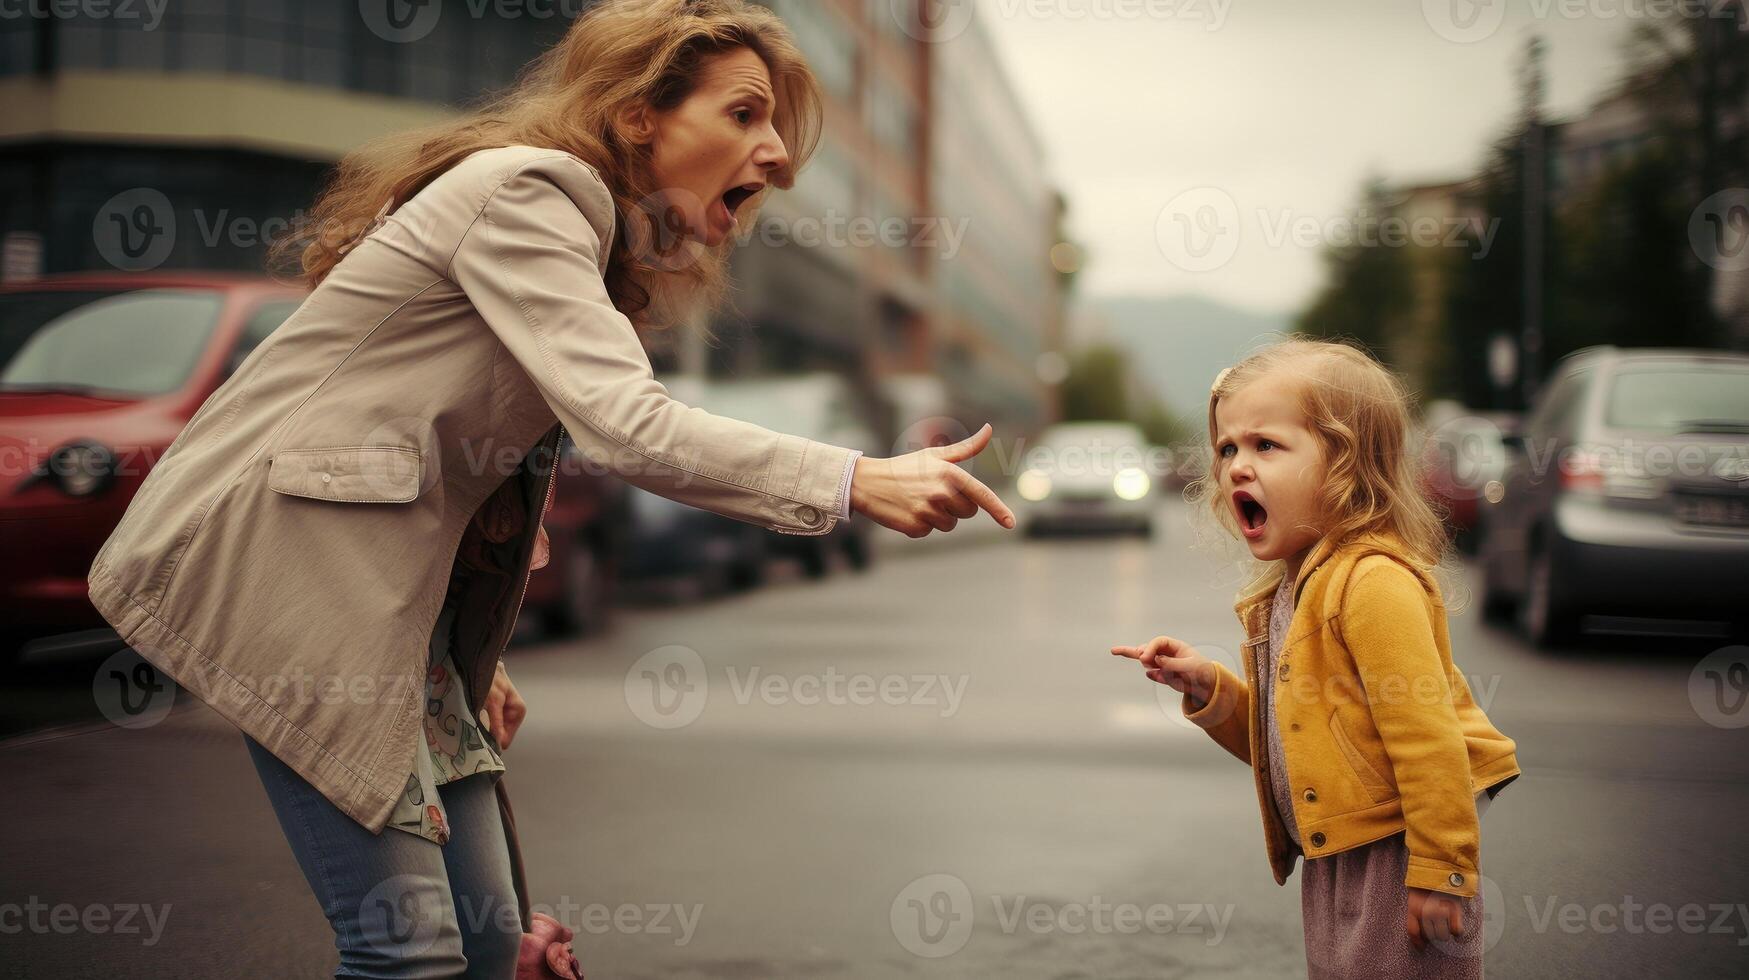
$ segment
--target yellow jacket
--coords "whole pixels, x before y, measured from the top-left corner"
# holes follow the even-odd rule
[[[1485,788],[1492,796],[1520,774],[1513,742],[1490,724],[1451,658],[1444,604],[1436,581],[1406,558],[1401,544],[1387,535],[1363,535],[1341,543],[1322,542],[1306,560],[1294,585],[1297,601],[1278,668],[1277,710],[1296,822],[1307,859],[1325,857],[1405,831],[1409,859],[1405,885],[1468,897],[1478,892],[1479,827],[1473,797]],[[1249,592],[1235,606],[1247,637],[1242,649],[1245,680],[1221,665],[1209,701],[1199,709],[1187,696],[1184,714],[1254,771],[1271,868],[1280,885],[1294,870],[1290,846],[1267,780],[1267,744],[1255,692],[1258,654],[1266,653],[1271,586]]]

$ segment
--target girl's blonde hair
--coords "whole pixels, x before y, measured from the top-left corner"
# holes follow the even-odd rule
[[[648,246],[663,216],[650,213],[654,191],[649,150],[621,130],[624,111],[642,105],[660,111],[677,108],[693,91],[698,73],[710,57],[746,48],[761,56],[771,75],[777,98],[773,123],[790,154],[790,166],[771,175],[771,184],[787,189],[817,147],[822,117],[820,87],[788,30],[770,10],[742,0],[603,0],[574,22],[563,38],[524,69],[514,86],[457,119],[372,142],[342,158],[304,223],[272,248],[276,267],[295,267],[295,278],[313,288],[340,262],[343,247],[367,229],[384,201],[396,207],[473,151],[511,145],[530,145],[570,152],[597,169],[611,193],[621,218],[603,273],[613,305],[642,326],[677,322],[718,306],[726,293],[732,238],[713,250],[701,246],[685,262],[662,261]]]
[[[1408,557],[1428,571],[1443,571],[1450,540],[1443,519],[1422,489],[1422,462],[1411,446],[1411,397],[1399,379],[1358,346],[1295,336],[1256,351],[1220,374],[1210,392],[1207,421],[1211,450],[1217,437],[1216,410],[1221,399],[1267,375],[1277,377],[1294,392],[1308,425],[1320,443],[1326,471],[1323,487],[1323,512],[1333,517],[1324,539],[1334,544],[1363,533],[1385,533],[1401,541]],[[1191,500],[1208,506],[1217,522],[1234,537],[1240,536],[1237,523],[1220,488],[1221,458],[1211,451],[1208,469],[1186,491]],[[1284,574],[1279,561],[1261,572],[1251,589],[1275,586]]]

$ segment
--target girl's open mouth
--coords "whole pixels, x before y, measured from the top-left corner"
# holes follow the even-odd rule
[[[1233,499],[1241,530],[1246,538],[1254,540],[1262,536],[1268,518],[1266,509],[1253,497],[1248,492],[1240,490],[1234,492]]]

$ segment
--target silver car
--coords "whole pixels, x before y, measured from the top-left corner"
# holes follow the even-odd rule
[[[1749,356],[1711,351],[1593,348],[1574,354],[1560,364],[1519,435],[1508,438],[1514,453],[1502,484],[1491,488],[1481,519],[1484,606],[1496,615],[1515,609],[1526,634],[1540,645],[1556,644],[1583,627],[1626,633],[1702,632],[1717,636],[1744,630],[1749,577]]]
[[[1075,422],[1053,425],[1021,456],[1021,470],[1014,488],[1023,502],[1019,513],[1027,533],[1034,535],[1053,530],[1113,530],[1152,535],[1158,476],[1170,469],[1162,449],[1151,447],[1137,426],[1120,422]]]

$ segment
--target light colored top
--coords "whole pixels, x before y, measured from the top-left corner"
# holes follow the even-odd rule
[[[478,773],[501,773],[507,769],[489,730],[481,727],[466,698],[465,685],[457,673],[449,650],[450,626],[456,613],[452,605],[444,606],[430,639],[431,665],[427,673],[421,731],[415,736],[421,747],[414,752],[414,770],[408,776],[405,788],[391,813],[387,827],[417,835],[443,846],[450,838],[450,827],[438,787]]]
[[[1280,726],[1275,706],[1276,686],[1274,679],[1294,610],[1293,593],[1295,580],[1290,576],[1284,576],[1274,595],[1270,609],[1267,647],[1259,661],[1259,699],[1268,741],[1269,783],[1273,800],[1289,838],[1297,849],[1302,846],[1293,811],[1291,788],[1284,759]]]

